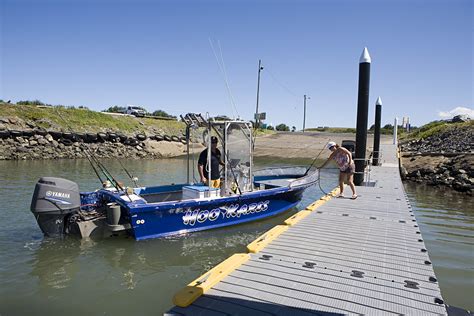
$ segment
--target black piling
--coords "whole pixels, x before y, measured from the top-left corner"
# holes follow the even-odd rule
[[[355,164],[354,185],[361,185],[364,180],[364,171],[365,167],[367,135],[368,113],[369,90],[370,82],[370,69],[371,59],[366,47],[360,57],[359,70],[358,101],[356,135]]]
[[[382,102],[380,97],[379,96],[376,102],[375,119],[374,139],[373,152],[373,158],[372,163],[374,166],[378,166],[379,162],[380,140],[381,115],[381,112]]]

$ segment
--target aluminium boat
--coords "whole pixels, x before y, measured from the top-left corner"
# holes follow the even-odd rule
[[[317,181],[317,173],[305,167],[287,167],[253,170],[253,155],[254,141],[251,122],[237,120],[219,121],[204,118],[199,114],[190,113],[181,118],[186,124],[187,164],[187,183],[158,186],[136,186],[126,187],[114,178],[93,154],[84,149],[100,181],[105,176],[105,186],[93,192],[80,192],[77,184],[69,180],[52,177],[41,177],[37,183],[30,208],[45,236],[61,236],[72,234],[84,237],[100,235],[107,236],[123,232],[130,234],[137,240],[185,234],[192,232],[239,224],[262,219],[281,213],[295,206],[301,199],[304,190]],[[216,188],[194,181],[196,162],[190,148],[191,140],[197,136],[202,138],[210,154],[211,146],[211,135],[219,137],[224,167],[221,171],[221,187]],[[211,166],[211,158],[209,153],[207,166]]]

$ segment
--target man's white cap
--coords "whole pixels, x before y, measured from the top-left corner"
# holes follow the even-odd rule
[[[329,149],[334,146],[336,146],[336,143],[331,141],[329,142],[328,143],[326,147],[328,149]]]

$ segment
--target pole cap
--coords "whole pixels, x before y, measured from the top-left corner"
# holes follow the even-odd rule
[[[382,105],[382,101],[380,97],[381,96],[379,96],[376,101],[376,105]]]
[[[371,63],[371,58],[368,51],[367,47],[364,47],[364,49],[360,58],[359,64],[360,63]]]

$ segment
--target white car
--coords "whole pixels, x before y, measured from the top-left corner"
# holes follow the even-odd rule
[[[126,112],[124,113],[128,114],[133,115],[137,117],[144,117],[146,113],[145,109],[141,108],[143,107],[133,106],[127,106]]]

